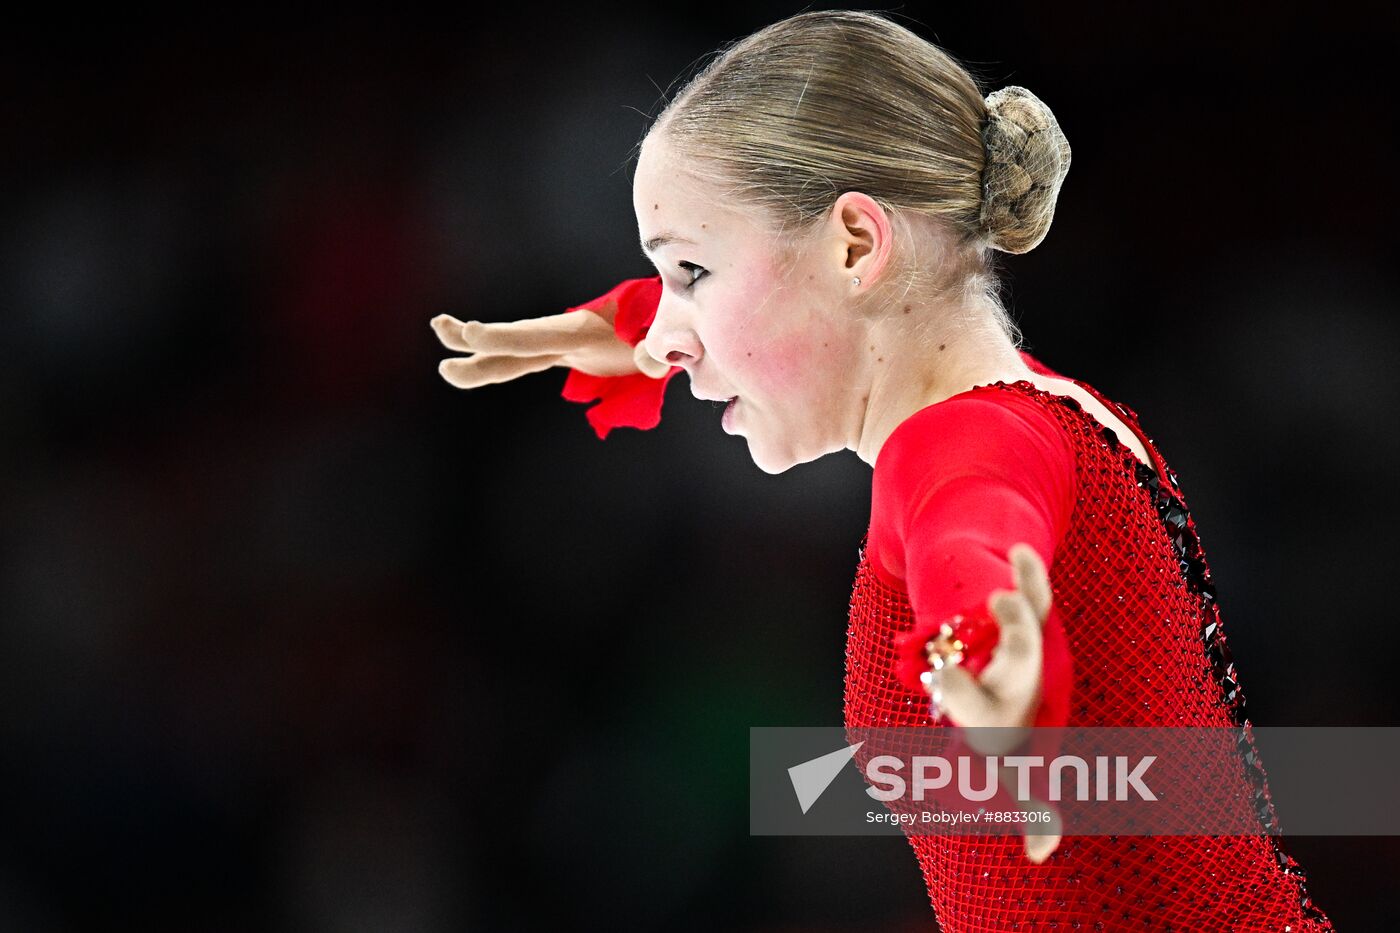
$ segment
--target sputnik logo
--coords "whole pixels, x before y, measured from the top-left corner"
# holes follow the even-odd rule
[[[958,756],[955,764],[939,756],[915,756],[912,760],[912,798],[917,801],[925,800],[925,790],[954,787],[967,800],[988,800],[996,794],[1003,769],[1015,772],[1018,799],[1029,799],[1030,770],[1047,766],[1043,756],[991,756],[984,761],[985,779],[983,788],[972,788],[970,756]],[[1093,760],[1098,782],[1092,787],[1089,762],[1079,756],[1059,755],[1049,765],[1049,799],[1063,801],[1063,770],[1072,768],[1077,778],[1072,788],[1071,800],[1128,801],[1131,788],[1143,802],[1159,799],[1142,780],[1142,775],[1158,756],[1145,756],[1129,771],[1129,756],[1116,756],[1116,787],[1112,791],[1109,756],[1098,756]],[[788,768],[788,773],[804,816],[862,746],[863,741]],[[911,785],[898,773],[906,764],[894,755],[873,756],[865,767],[868,786],[865,793],[884,802],[904,798]],[[931,769],[937,773],[932,779],[926,773]]]
[[[791,767],[787,770],[803,814],[805,814],[830,785],[864,743],[863,741]]]

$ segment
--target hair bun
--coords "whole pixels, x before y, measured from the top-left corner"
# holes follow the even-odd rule
[[[1016,85],[1000,89],[984,99],[989,114],[982,137],[986,156],[983,177],[982,227],[994,248],[1014,254],[1025,253],[1040,243],[1048,232],[1060,187],[1070,164],[1071,149],[1051,110],[1031,92]]]

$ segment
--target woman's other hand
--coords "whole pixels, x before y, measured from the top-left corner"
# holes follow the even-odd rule
[[[556,366],[575,369],[587,374],[606,377],[642,373],[653,378],[664,377],[671,367],[650,357],[640,342],[634,348],[619,338],[610,319],[617,311],[615,301],[599,313],[584,308],[547,316],[511,322],[491,323],[460,320],[445,313],[432,318],[431,326],[446,349],[470,355],[442,360],[438,371],[447,382],[458,388],[469,389],[508,381]]]
[[[987,606],[999,625],[999,636],[990,661],[977,677],[955,663],[945,665],[938,675],[942,708],[960,727],[993,727],[1006,730],[1006,749],[1014,748],[1024,737],[1024,733],[1010,731],[1029,728],[1034,721],[1041,694],[1042,654],[1042,629],[1051,609],[1051,589],[1048,574],[1042,561],[1032,546],[1018,542],[1009,552],[1016,590],[997,589],[989,595]]]
[[[968,745],[985,756],[1004,755],[1021,745],[1033,724],[1041,696],[1042,629],[1050,613],[1052,596],[1048,573],[1037,552],[1026,543],[1018,543],[1009,550],[1016,590],[993,590],[987,604],[1000,627],[1000,635],[991,659],[978,678],[953,662],[938,672],[942,709],[967,732],[963,733]],[[1042,819],[1026,824],[1025,849],[1029,859],[1039,865],[1060,845],[1062,820],[1055,808],[1032,797],[1019,803],[1023,811],[1036,813]],[[999,769],[1002,786],[1015,788],[1015,774],[1004,766]],[[1030,826],[1044,827],[1045,832],[1029,834]]]

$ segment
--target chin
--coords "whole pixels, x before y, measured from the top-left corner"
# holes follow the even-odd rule
[[[763,471],[771,475],[780,474],[799,464],[813,460],[818,457],[800,457],[789,447],[785,445],[779,451],[749,437],[749,450],[754,463]]]
[[[755,464],[764,472],[770,475],[778,475],[786,471],[796,464],[790,461],[786,462],[776,463],[755,457],[754,460]]]

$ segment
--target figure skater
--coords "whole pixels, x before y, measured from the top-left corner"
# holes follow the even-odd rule
[[[1177,478],[1131,409],[1035,360],[1000,300],[992,252],[1025,253],[1046,237],[1071,150],[1051,110],[1026,88],[1006,87],[986,96],[966,69],[930,42],[875,12],[819,11],[792,16],[725,48],[669,101],[640,144],[632,197],[643,249],[658,271],[551,317],[499,324],[435,317],[432,324],[445,347],[466,355],[444,360],[439,371],[451,385],[470,389],[558,366],[569,368],[563,397],[596,404],[586,412],[600,439],[618,426],[655,427],[668,379],[684,369],[695,397],[724,403],[723,430],[745,438],[755,464],[770,474],[846,449],[873,467],[870,523],[861,543],[849,611],[844,706],[847,727],[929,725],[1250,727],[1205,556]],[[1012,836],[908,835],[942,930],[1332,930],[1331,922],[1306,894],[1303,871],[1280,844],[1262,764],[1242,755],[1237,782],[1262,823],[1259,835],[1219,836]]]

